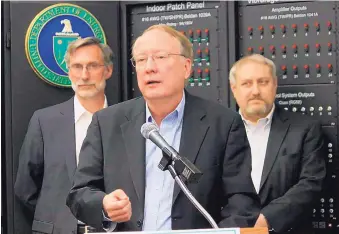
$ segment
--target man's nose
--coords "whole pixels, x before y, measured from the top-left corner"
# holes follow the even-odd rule
[[[157,68],[156,64],[152,56],[149,56],[145,65],[145,70],[147,73],[156,72]]]
[[[86,66],[84,66],[81,73],[81,79],[86,80],[89,78],[89,72]]]
[[[257,84],[254,84],[252,87],[252,93],[255,94],[259,94],[260,92],[260,90]]]

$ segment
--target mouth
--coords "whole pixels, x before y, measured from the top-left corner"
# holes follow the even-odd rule
[[[154,80],[150,80],[146,82],[146,85],[152,85],[159,84],[162,82]]]
[[[261,105],[265,102],[264,101],[260,100],[255,99],[257,100],[250,100],[249,103],[251,105]]]
[[[78,85],[78,87],[92,87],[94,85],[92,84],[80,84],[82,85]]]

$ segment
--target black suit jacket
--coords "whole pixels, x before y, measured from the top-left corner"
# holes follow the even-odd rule
[[[14,189],[16,195],[34,214],[34,218],[32,226],[32,231],[42,233],[65,234],[76,233],[77,227],[77,220],[72,214],[66,204],[66,198],[71,187],[76,166],[76,152],[75,139],[74,116],[74,98],[63,103],[36,111],[31,118],[27,132],[20,152],[19,161],[19,166]]]
[[[192,193],[222,227],[244,227],[253,226],[258,214],[260,205],[250,175],[251,168],[250,151],[243,124],[238,114],[217,104],[186,94],[186,102],[184,112],[181,142],[179,151],[205,173],[197,184],[189,184],[188,187]],[[124,190],[129,197],[132,205],[132,216],[130,221],[117,224],[117,231],[128,231],[141,230],[144,212],[145,180],[145,140],[140,133],[140,129],[145,120],[145,102],[143,98],[137,98],[108,108],[95,114],[89,129],[80,154],[81,160],[74,177],[74,184],[67,199],[67,204],[77,218],[95,227],[100,227],[102,223],[102,203],[104,195],[118,189]],[[208,223],[190,203],[176,184],[173,196],[172,216],[172,229],[183,229],[206,228],[210,227]]]
[[[262,212],[272,227],[277,232],[293,231],[297,229],[296,233],[302,233],[306,220],[311,223],[306,217],[311,216],[314,203],[317,199],[322,187],[322,182],[325,176],[326,172],[324,157],[325,156],[322,132],[320,124],[309,117],[294,113],[287,112],[277,107],[276,108],[273,117],[269,137],[259,193],[262,205]]]

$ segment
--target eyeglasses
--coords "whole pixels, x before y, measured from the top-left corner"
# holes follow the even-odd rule
[[[98,71],[100,67],[101,67],[106,65],[95,63],[90,63],[86,65],[78,64],[73,64],[70,66],[70,70],[71,70],[76,73],[82,73],[82,72],[84,68],[90,73],[92,73]]]
[[[148,55],[141,55],[134,57],[130,59],[133,66],[137,68],[138,67],[144,67],[147,63],[149,57],[151,57],[156,64],[159,65],[164,63],[167,62],[169,57],[173,55],[181,56],[186,57],[182,54],[171,53],[163,52],[159,52],[159,53]]]

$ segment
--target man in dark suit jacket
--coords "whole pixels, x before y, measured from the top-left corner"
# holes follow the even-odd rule
[[[175,137],[171,144],[175,148],[178,142],[177,150],[191,161],[204,173],[197,184],[187,184],[190,191],[221,227],[252,227],[259,213],[259,203],[250,176],[250,152],[243,125],[239,115],[217,104],[191,95],[184,91],[185,80],[189,77],[192,65],[192,44],[179,32],[165,25],[156,25],[145,31],[137,40],[133,49],[133,64],[136,69],[139,87],[144,96],[111,107],[99,112],[94,115],[81,151],[81,161],[74,176],[74,184],[67,199],[67,204],[77,218],[95,227],[101,227],[105,215],[113,222],[106,229],[121,231],[161,230],[209,228],[209,224],[183,194],[171,178],[166,182],[152,183],[154,176],[160,169],[152,169],[149,162],[161,155],[149,150],[154,144],[143,138],[140,132],[141,127],[146,121],[158,124],[161,133],[169,119],[176,119],[181,137]],[[168,126],[169,132],[177,126],[173,124]],[[173,188],[165,189],[172,182]],[[154,193],[159,194],[150,201]],[[155,166],[160,161],[155,159]],[[183,116],[180,120],[181,112]]]
[[[19,166],[15,184],[15,194],[34,214],[32,229],[34,233],[68,234],[82,231],[77,229],[77,220],[66,205],[66,197],[71,187],[74,173],[77,166],[78,156],[83,138],[91,119],[91,114],[108,105],[104,93],[106,79],[111,77],[113,67],[112,62],[112,50],[106,45],[101,44],[99,40],[95,38],[78,39],[70,45],[66,54],[66,61],[69,68],[69,76],[72,82],[72,86],[75,92],[75,96],[66,102],[50,107],[36,111],[31,118],[26,136],[21,149],[19,160]]]
[[[272,61],[260,55],[256,54],[242,58],[230,70],[230,79],[231,87],[245,125],[252,152],[252,178],[257,191],[260,197],[262,206],[261,213],[256,223],[257,227],[269,227],[280,234],[284,232],[301,234],[307,229],[305,223],[312,214],[312,206],[317,199],[322,188],[322,183],[326,173],[324,158],[325,153],[321,128],[320,124],[309,117],[300,114],[287,112],[278,107],[274,103],[277,87],[276,69]]]

